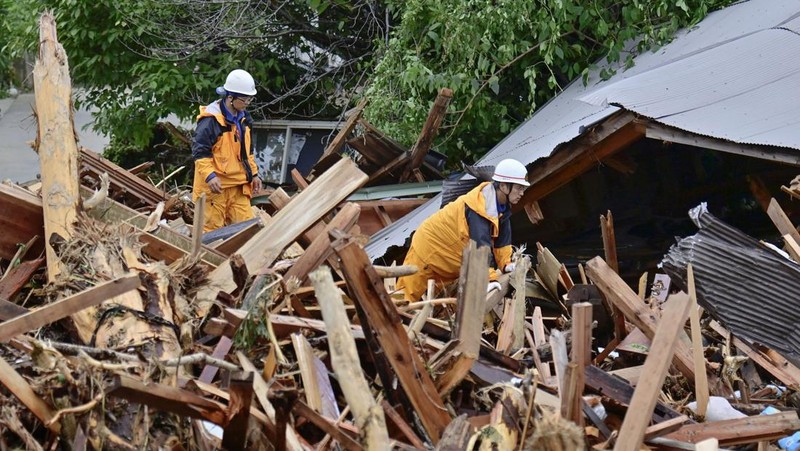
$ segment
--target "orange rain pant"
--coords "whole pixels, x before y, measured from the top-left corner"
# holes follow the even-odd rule
[[[210,192],[206,192],[205,212],[204,233],[232,224],[248,220],[254,217],[250,201],[250,197],[244,193],[243,188],[247,185],[238,185],[222,189],[221,193],[217,194]]]

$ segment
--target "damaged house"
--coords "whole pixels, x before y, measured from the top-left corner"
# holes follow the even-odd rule
[[[515,158],[528,166],[531,185],[521,203],[527,215],[521,211],[512,218],[514,242],[535,250],[535,242],[543,242],[571,268],[603,252],[598,217],[612,212],[620,271],[628,281],[637,279],[644,271],[652,271],[677,236],[686,236],[696,231],[686,212],[703,201],[717,217],[759,238],[781,239],[765,212],[774,197],[790,216],[797,208],[779,188],[798,175],[800,148],[798,87],[800,83],[800,5],[791,1],[748,1],[713,13],[691,30],[684,30],[666,47],[635,56],[633,68],[600,67],[585,84],[577,79],[489,152],[477,165],[493,166],[504,158]],[[401,246],[421,222],[441,206],[439,196],[373,237],[366,248],[371,258],[386,262],[403,257],[394,246]],[[617,70],[614,76],[602,82],[597,75],[602,68]]]

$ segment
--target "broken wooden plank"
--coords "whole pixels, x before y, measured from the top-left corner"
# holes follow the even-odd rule
[[[55,234],[66,240],[71,238],[81,200],[79,191],[78,170],[78,148],[74,128],[72,106],[72,89],[68,61],[65,50],[58,41],[54,16],[48,11],[40,16],[39,27],[40,31],[39,52],[33,71],[33,76],[36,105],[36,115],[38,126],[37,136],[34,146],[39,156],[42,186],[41,192],[43,211],[48,281],[54,282],[62,269],[61,261],[51,244],[51,237]]]
[[[700,315],[696,295],[695,282],[692,265],[690,262],[687,266],[688,293],[690,300],[690,316],[692,348],[695,372],[695,394],[697,405],[696,413],[699,418],[705,418],[705,416],[709,401],[709,395],[708,380],[706,370],[706,363],[702,339],[702,332],[700,322]]]
[[[447,425],[450,421],[450,417],[438,392],[420,357],[408,339],[396,308],[384,287],[382,280],[375,273],[365,251],[350,238],[338,239],[333,248],[342,261],[342,268],[350,290],[355,299],[363,310],[371,328],[380,332],[377,337],[405,393],[409,399],[433,443],[437,443]]]
[[[790,235],[794,240],[796,242],[800,243],[800,234],[779,204],[773,197],[766,212],[782,236],[783,235]]]
[[[19,243],[24,243],[36,236],[44,236],[44,226],[41,199],[31,193],[24,190],[0,183],[0,211],[9,212],[14,212],[14,214],[0,214],[0,228],[3,232],[0,236],[0,258],[10,260],[16,255]],[[38,254],[44,249],[44,245],[40,239],[36,246],[32,251]]]
[[[159,227],[156,231],[143,233],[139,240],[146,244],[143,251],[155,259],[162,259],[171,262],[187,255],[192,250],[192,242],[190,238],[180,234],[168,227]],[[91,217],[112,224],[120,222],[126,222],[140,230],[147,224],[147,216],[111,199],[106,198],[95,207],[85,212]],[[203,246],[201,257],[203,261],[214,268],[225,261],[225,256],[207,246]],[[88,194],[89,190],[82,187],[81,191],[84,196]]]
[[[298,416],[300,416],[308,420],[327,434],[334,438],[345,449],[349,451],[362,451],[366,448],[362,446],[329,419],[321,415],[316,411],[301,401],[299,401],[293,405],[293,412]]]
[[[34,273],[41,267],[44,262],[44,258],[38,258],[36,259],[22,262],[7,271],[0,282],[0,299],[11,299],[19,293],[23,287],[27,284]]]
[[[599,257],[595,257],[587,263],[587,271],[589,276],[608,300],[618,307],[631,322],[640,329],[652,341],[659,323],[658,313],[648,307],[618,275]],[[677,341],[673,357],[672,358],[675,365],[687,379],[694,382],[694,362],[691,348],[681,341]]]
[[[503,320],[500,325],[498,335],[496,349],[506,355],[510,355],[521,349],[524,345],[524,332],[525,318],[526,298],[525,279],[531,264],[529,260],[523,256],[516,260],[515,269],[512,275],[514,280],[515,292],[513,300],[507,304],[511,307],[506,309]]]
[[[238,450],[245,449],[248,434],[250,406],[253,396],[253,382],[254,376],[253,372],[237,372],[229,375],[227,386],[227,390],[230,395],[226,413],[230,421],[224,426],[222,441],[222,448],[229,450]],[[199,226],[203,222],[197,222]]]
[[[135,403],[146,405],[152,408],[192,418],[205,420],[223,426],[228,422],[224,406],[219,403],[197,395],[187,390],[154,383],[146,384],[130,376],[117,374],[106,392],[110,396],[119,397]]]
[[[306,230],[319,220],[366,181],[367,177],[350,159],[343,159],[312,183],[309,188],[299,193],[289,205],[279,211],[265,227],[249,240],[242,250],[241,254],[251,273],[272,264],[282,251],[294,241]],[[198,294],[198,301],[202,304],[201,313],[215,300],[219,291],[228,292],[236,288],[229,265],[224,264],[217,267],[209,276],[209,283]]]
[[[690,301],[688,295],[680,293],[669,298],[655,334],[652,345],[644,366],[643,372],[649,376],[641,381],[636,388],[628,410],[629,414],[625,416],[615,447],[615,451],[635,451],[639,449],[644,437],[645,432],[650,420],[650,414],[653,412],[666,375],[676,346],[679,342],[679,333],[683,328],[689,313]]]
[[[731,336],[731,344],[733,345],[760,366],[779,380],[788,387],[795,389],[800,389],[800,368],[798,368],[777,353],[768,354],[754,345],[749,344],[738,337]],[[724,337],[729,333],[721,324],[714,320],[708,324],[712,329]]]
[[[344,310],[341,298],[335,286],[329,270],[322,268],[310,274],[310,279],[315,289],[327,329],[331,363],[343,392],[353,413],[355,422],[368,449],[388,449],[389,440],[383,411],[373,398],[368,384],[364,376],[354,339],[349,327],[350,322]]]
[[[334,217],[328,225],[322,227],[322,232],[316,236],[300,258],[287,271],[284,277],[288,280],[291,277],[296,277],[301,283],[305,281],[309,272],[318,267],[327,260],[330,266],[335,270],[339,271],[339,264],[330,245],[330,239],[328,234],[331,230],[338,229],[345,231],[349,231],[359,218],[360,209],[357,204],[350,203],[346,203]]]
[[[644,443],[654,438],[671,433],[683,427],[683,426],[689,419],[689,417],[683,414],[682,416],[670,419],[647,427],[644,434]]]
[[[572,384],[566,389],[571,392],[569,396],[562,395],[562,402],[566,401],[571,403],[567,410],[566,418],[580,426],[584,424],[582,412],[582,398],[585,382],[585,367],[591,364],[591,334],[593,304],[585,302],[572,304],[572,335],[573,339],[571,363],[575,364],[572,374]]]
[[[348,137],[355,127],[359,120],[368,101],[367,97],[363,97],[359,102],[355,109],[351,111],[345,123],[334,138],[327,147],[320,158],[320,161],[333,154],[337,154],[346,141]]]
[[[453,91],[448,88],[441,88],[430,110],[421,132],[416,142],[411,149],[411,155],[408,166],[399,180],[402,182],[407,180],[413,171],[421,166],[437,134],[446,113],[447,108],[453,96]]]
[[[791,434],[800,429],[800,420],[796,411],[788,411],[770,415],[762,415],[705,423],[689,424],[663,437],[686,443],[697,443],[710,438],[718,438],[720,446],[730,446],[775,440]]]
[[[166,200],[166,193],[147,181],[126,170],[91,150],[80,147],[79,172],[82,179],[87,178],[98,179],[103,173],[108,174],[109,178],[110,190],[125,193],[126,203],[135,198],[135,205],[130,205],[135,208],[144,207],[154,208],[159,202]]]
[[[61,422],[51,422],[55,415],[55,411],[37,395],[21,375],[9,364],[2,358],[0,358],[0,382],[49,429],[57,434],[61,431]]]
[[[606,216],[600,215],[600,223],[604,249],[605,259],[608,265],[617,273],[619,273],[619,266],[617,256],[617,251],[613,219],[612,213],[609,209]],[[619,342],[622,342],[627,334],[625,323],[625,318],[619,308],[613,305],[609,305],[614,321],[614,330],[615,336]],[[605,303],[609,302],[604,300]]]
[[[306,403],[314,410],[335,421],[340,414],[326,366],[313,352],[312,348],[305,336],[299,333],[293,333],[291,338],[301,376]]]
[[[142,284],[138,274],[131,274],[111,281],[102,283],[83,291],[14,318],[0,324],[0,342],[4,342],[18,335],[41,327],[45,325],[59,320],[88,307],[96,305],[110,298],[138,288]]]
[[[5,299],[0,299],[0,320],[5,321],[28,313],[30,311],[23,307],[9,301]]]

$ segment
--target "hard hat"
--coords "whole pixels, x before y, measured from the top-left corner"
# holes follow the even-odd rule
[[[527,170],[523,164],[516,160],[512,159],[505,159],[500,161],[495,168],[492,180],[499,182],[516,184],[528,187],[531,185],[526,181],[527,175]]]
[[[229,94],[233,95],[254,96],[257,92],[255,86],[255,82],[252,76],[247,71],[240,69],[235,69],[228,74],[223,89]]]

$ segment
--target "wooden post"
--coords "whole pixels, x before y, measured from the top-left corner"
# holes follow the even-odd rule
[[[191,260],[198,257],[202,246],[202,240],[205,218],[205,212],[206,194],[203,193],[195,204],[192,233],[192,247],[190,255]]]
[[[690,301],[690,317],[692,345],[695,373],[695,391],[697,406],[696,414],[701,418],[705,417],[709,401],[708,377],[707,377],[705,360],[703,349],[699,309],[696,296],[695,282],[693,272],[693,268],[690,262],[687,267],[688,288]]]
[[[574,384],[566,389],[574,392],[570,398],[572,403],[568,411],[572,414],[566,418],[581,426],[584,424],[582,412],[582,397],[585,381],[585,367],[591,364],[591,345],[592,335],[591,331],[593,306],[589,303],[581,302],[572,305],[572,354],[571,363],[575,364],[574,373]]]
[[[395,306],[385,289],[382,280],[375,273],[364,250],[350,238],[337,239],[334,248],[342,262],[342,268],[350,291],[353,297],[363,310],[368,324],[361,322],[364,329],[370,328],[381,333],[375,334],[399,381],[421,422],[433,442],[438,443],[442,433],[451,420],[450,416],[422,360],[408,339]]]
[[[614,226],[612,213],[609,209],[606,216],[600,215],[600,223],[606,263],[612,268],[614,272],[619,273],[619,267],[617,255],[617,251]],[[625,318],[622,312],[615,305],[610,305],[614,321],[615,336],[620,343],[626,337],[627,333],[625,322]]]
[[[78,150],[72,117],[71,84],[68,61],[65,50],[58,41],[55,20],[51,13],[47,12],[40,17],[40,45],[38,58],[35,64],[33,74],[36,104],[36,114],[39,126],[34,148],[39,155],[42,184],[41,194],[43,207],[48,280],[52,283],[61,271],[61,263],[50,243],[50,238],[54,233],[67,240],[71,238],[80,203],[78,172]]]
[[[800,234],[788,217],[778,202],[772,197],[767,210],[768,215],[771,219],[781,235],[789,234],[796,242],[800,242]]]
[[[441,88],[436,98],[416,143],[412,146],[410,161],[399,181],[406,181],[413,171],[421,166],[437,134],[445,115],[448,106],[453,96],[453,91],[448,88]]]
[[[674,352],[675,346],[679,341],[679,334],[685,323],[691,303],[687,295],[681,293],[670,297],[667,302],[664,313],[660,321],[649,353],[642,371],[649,376],[642,379],[637,386],[620,430],[620,434],[615,446],[615,451],[638,451],[642,441],[660,392]]]
[[[349,327],[349,321],[341,298],[334,284],[329,269],[321,268],[310,274],[310,278],[314,287],[326,326],[331,357],[331,364],[344,394],[353,413],[360,434],[367,444],[366,449],[390,449],[383,410],[372,397],[370,389],[362,370],[354,339]]]
[[[230,421],[224,429],[221,448],[231,450],[245,449],[249,423],[251,401],[252,403],[254,372],[241,372],[233,374],[229,374],[229,379],[228,390],[230,394],[230,399],[227,411],[227,415]]]

